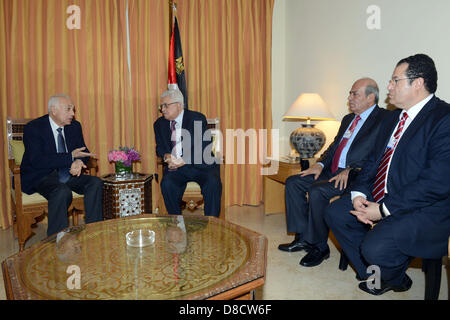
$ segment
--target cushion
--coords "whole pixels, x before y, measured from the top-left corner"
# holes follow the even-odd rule
[[[26,194],[27,193],[22,192],[22,204],[25,205],[35,204],[45,202],[47,201],[43,196],[38,193],[34,193],[30,195]],[[72,195],[73,199],[80,198],[84,196],[82,195],[80,195],[72,191]],[[12,191],[12,195],[14,203],[15,203],[15,194],[13,189]]]
[[[16,164],[19,165],[20,165],[22,160],[25,149],[23,142],[24,141],[18,140],[12,140],[8,143],[10,143],[12,151],[13,156]]]
[[[201,192],[201,189],[199,185],[195,182],[192,181],[187,183],[186,190],[184,191],[193,192]]]

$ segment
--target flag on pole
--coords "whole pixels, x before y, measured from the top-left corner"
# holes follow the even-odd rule
[[[188,110],[188,102],[187,89],[185,75],[184,59],[183,58],[181,42],[176,14],[176,8],[174,3],[173,5],[174,17],[172,27],[172,31],[170,40],[169,53],[168,76],[168,88],[173,89],[178,88],[182,93],[184,97],[184,108]]]

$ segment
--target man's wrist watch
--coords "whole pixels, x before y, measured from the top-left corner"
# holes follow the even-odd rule
[[[381,202],[379,205],[379,209],[382,219],[386,217],[386,213],[385,215],[383,208],[383,204]]]

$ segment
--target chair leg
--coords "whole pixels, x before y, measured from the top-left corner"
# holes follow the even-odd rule
[[[347,269],[348,265],[348,259],[343,251],[341,251],[339,265],[339,269],[343,271],[345,271]]]
[[[78,210],[74,209],[73,208],[72,213],[73,225],[76,226],[78,225]]]
[[[422,259],[422,270],[425,274],[425,300],[438,300],[440,288],[442,269],[442,259]]]

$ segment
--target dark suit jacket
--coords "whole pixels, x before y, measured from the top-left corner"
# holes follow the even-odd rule
[[[22,191],[28,194],[36,192],[35,187],[42,179],[56,169],[70,167],[73,161],[71,153],[75,148],[86,147],[83,137],[81,125],[78,121],[73,120],[71,124],[64,127],[64,132],[68,153],[57,153],[57,149],[49,120],[49,116],[45,115],[29,122],[24,128],[23,143],[24,141],[25,150],[21,166],[21,183]],[[90,158],[82,158],[83,162],[87,163]]]
[[[450,234],[450,105],[434,96],[418,114],[403,134],[393,155],[388,175],[387,186],[388,193],[383,200],[392,216],[387,218],[398,220],[398,230],[394,235],[400,248],[410,255],[425,258],[435,258],[443,256],[447,251],[448,238]],[[352,190],[361,192],[367,195],[369,200],[374,201],[371,193],[379,164],[391,135],[397,124],[401,110],[397,110],[392,113],[391,118],[386,121],[371,155],[362,171],[356,180]]]
[[[346,168],[358,169],[362,168],[376,140],[376,137],[384,118],[392,112],[385,109],[375,106],[371,113],[362,126],[353,140],[347,154],[346,163]],[[334,155],[344,134],[348,127],[355,117],[354,113],[347,114],[342,120],[340,127],[334,140],[317,161],[324,164],[324,170],[331,168]]]
[[[187,165],[192,165],[201,168],[208,168],[216,165],[205,161],[203,154],[204,150],[208,147],[208,151],[212,146],[212,140],[208,141],[203,141],[203,133],[208,130],[206,117],[202,113],[185,109],[184,112],[182,124],[182,129],[187,130],[182,135],[183,159]],[[154,126],[156,145],[156,152],[159,157],[163,158],[164,154],[172,152],[170,121],[161,116],[155,121]],[[185,137],[188,133],[189,137]]]

